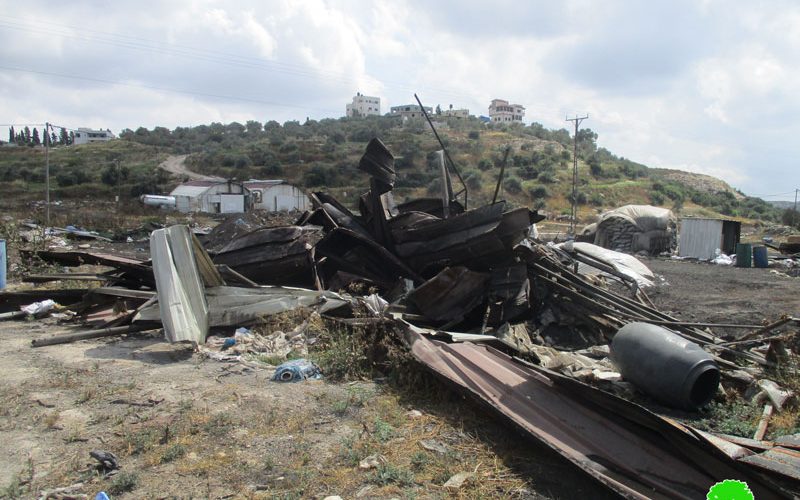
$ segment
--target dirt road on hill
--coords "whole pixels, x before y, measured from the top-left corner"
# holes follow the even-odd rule
[[[225,180],[218,177],[208,176],[190,171],[186,168],[185,161],[188,155],[172,155],[160,164],[159,168],[171,173],[177,177],[185,177],[191,180],[199,180],[220,181]]]

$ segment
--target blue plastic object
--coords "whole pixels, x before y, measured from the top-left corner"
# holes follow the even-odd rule
[[[277,367],[275,373],[272,378],[272,381],[281,382],[296,382],[308,379],[321,379],[322,375],[319,368],[311,362],[303,358],[283,363]]]
[[[753,256],[754,266],[757,268],[767,268],[769,265],[768,255],[766,246],[754,246],[752,250],[753,250]]]
[[[236,343],[236,339],[232,337],[225,339],[223,344],[222,346],[222,350],[225,350],[235,345]]]
[[[95,500],[110,500],[109,496],[103,491],[100,492],[96,494]]]

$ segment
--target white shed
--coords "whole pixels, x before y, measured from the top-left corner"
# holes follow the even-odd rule
[[[251,193],[253,209],[261,209],[269,211],[296,210],[307,210],[310,205],[307,195],[299,188],[290,184],[283,180],[250,180],[243,183],[244,187]]]
[[[249,203],[249,192],[242,184],[230,181],[189,181],[178,186],[169,194],[175,198],[175,208],[181,212],[234,213],[241,213],[247,210]]]
[[[711,218],[702,218],[689,217],[681,219],[679,235],[679,256],[708,260],[714,259],[717,249],[728,255],[735,253],[735,248],[740,239],[741,223],[737,221]]]

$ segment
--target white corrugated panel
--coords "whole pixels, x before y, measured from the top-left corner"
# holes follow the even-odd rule
[[[718,219],[705,219],[685,218],[681,220],[679,236],[679,255],[682,257],[688,257],[709,260],[714,259],[716,250],[721,248],[722,244],[722,235],[723,221]]]
[[[198,197],[204,193],[209,190],[209,186],[178,185],[170,194],[172,196],[177,196]]]
[[[190,341],[197,343],[204,343],[208,332],[208,321],[209,311],[205,296],[205,291],[194,256],[191,235],[187,226],[172,226],[168,228],[155,230],[151,233],[150,244],[153,270],[155,275],[159,310],[166,337],[169,342]]]

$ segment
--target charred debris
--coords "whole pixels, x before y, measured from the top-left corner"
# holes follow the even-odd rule
[[[151,261],[90,252],[35,252],[40,259],[64,266],[96,263],[112,270],[83,278],[103,281],[101,288],[2,294],[0,318],[19,317],[19,306],[52,297],[90,329],[33,341],[33,347],[163,328],[169,342],[188,341],[204,347],[209,334],[249,326],[264,316],[306,307],[342,321],[377,322],[391,325],[399,343],[423,366],[564,457],[606,487],[629,498],[674,498],[703,496],[714,483],[727,479],[745,480],[757,498],[780,497],[799,490],[800,448],[796,439],[773,442],[705,433],[660,414],[696,410],[720,391],[758,389],[768,407],[777,411],[794,396],[766,378],[765,370],[780,364],[789,325],[796,329],[798,320],[787,316],[764,327],[753,328],[735,341],[713,335],[715,325],[683,322],[656,309],[647,297],[648,271],[613,252],[585,243],[547,245],[531,237],[533,225],[544,218],[534,210],[511,207],[504,201],[468,208],[466,187],[456,192],[452,181],[461,179],[446,153],[441,154],[442,196],[396,203],[392,193],[396,177],[393,155],[379,139],[370,141],[358,167],[369,179],[369,190],[361,196],[356,214],[325,192],[311,193],[313,210],[303,214],[293,225],[257,228],[221,244],[212,231],[207,248],[185,225],[154,230],[150,237]]]

